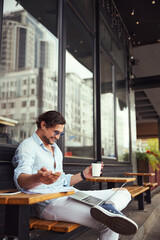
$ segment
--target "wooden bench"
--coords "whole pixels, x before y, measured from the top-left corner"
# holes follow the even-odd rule
[[[144,177],[151,177],[155,176],[155,173],[144,173],[140,172],[142,173],[124,173],[124,175],[131,176],[136,176],[137,178],[137,183],[139,186],[143,186],[144,182]],[[152,183],[147,183],[150,184]]]
[[[152,188],[157,186],[158,184],[159,183],[144,182],[144,177],[151,177],[155,176],[155,173],[126,173],[123,175],[132,176],[136,176],[137,178],[137,182],[138,186],[141,186],[148,187],[150,188],[146,191],[146,195],[145,198],[147,202],[147,203],[151,203],[151,190]]]
[[[146,196],[145,194],[144,198],[148,204],[151,204],[151,190],[152,188],[157,186],[159,184],[157,183],[144,182],[143,185],[145,187],[149,187],[149,188],[146,192]],[[140,185],[134,185],[136,187]]]
[[[30,232],[30,238],[25,238],[25,235],[23,238],[23,234],[22,232],[22,237],[17,238],[20,240],[28,239],[32,238],[31,236],[34,235],[34,231],[40,228],[40,232],[38,232],[38,236],[41,236],[36,240],[40,239],[43,239],[48,240],[52,239],[54,233],[55,231],[55,236],[57,236],[59,240],[60,238],[62,233],[66,233],[74,236],[74,232],[78,233],[81,231],[86,231],[87,228],[75,223],[65,222],[46,221],[41,219],[35,218],[35,213],[34,206],[30,206],[27,210],[26,214],[31,216],[29,223]],[[15,186],[13,180],[13,173],[14,169],[12,165],[12,158],[14,154],[16,147],[17,146],[5,145],[0,145],[0,190],[11,189],[15,188]],[[9,210],[7,210],[7,205],[6,205],[1,202],[0,207],[0,239],[4,239],[3,238],[6,234],[5,235],[6,229],[4,222],[5,224],[5,212]],[[16,211],[17,207],[17,205],[13,205],[15,206],[15,210],[13,211]],[[51,232],[48,235],[43,232]],[[9,212],[10,215],[14,215],[14,213]],[[20,223],[14,223],[17,225]],[[46,230],[52,230],[50,231],[44,231]],[[80,227],[80,230],[77,229]],[[73,234],[71,233],[73,230]],[[56,234],[60,234],[60,236],[58,235]],[[67,239],[67,237],[64,238]],[[28,211],[29,208],[29,213]],[[63,235],[62,238],[63,240]]]
[[[149,202],[150,198],[149,199],[150,191],[149,193],[150,189],[148,186],[144,187],[145,186],[140,186],[136,185],[138,186],[131,186],[125,187],[130,193],[132,198],[136,198],[138,201],[138,209],[140,210],[144,210],[144,194],[146,191],[146,199],[147,203],[151,203]]]

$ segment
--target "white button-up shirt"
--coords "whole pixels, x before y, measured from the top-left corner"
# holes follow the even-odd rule
[[[55,142],[52,146],[54,149],[54,155],[46,148],[41,140],[35,132],[31,137],[24,140],[18,147],[12,160],[13,164],[15,168],[14,173],[14,180],[16,187],[22,191],[26,191],[19,186],[17,180],[20,174],[24,173],[29,174],[36,174],[42,167],[46,167],[48,169],[46,170],[51,170],[54,172],[60,172],[62,173],[58,180],[54,183],[49,185],[43,184],[40,185],[32,189],[31,188],[31,192],[38,193],[50,193],[54,192],[65,191],[65,188],[69,187],[70,185],[71,174],[65,174],[63,171],[63,158],[62,153],[60,149],[56,143]]]

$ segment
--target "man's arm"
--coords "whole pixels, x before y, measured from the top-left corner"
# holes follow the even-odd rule
[[[78,183],[83,180],[81,176],[81,173],[76,173],[78,174],[72,175],[70,183],[71,187],[72,186]],[[85,178],[89,178],[92,177],[92,166],[91,166],[87,167],[87,168],[83,170],[83,174]]]
[[[56,172],[56,174],[53,174],[52,171],[49,171],[44,167],[38,171],[38,173],[32,175],[24,173],[20,174],[17,181],[18,181],[19,186],[24,189],[28,190],[38,186],[42,184],[46,184],[48,185],[53,183],[56,182],[61,174],[60,172]]]

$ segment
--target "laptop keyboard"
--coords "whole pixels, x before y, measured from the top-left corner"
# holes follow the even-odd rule
[[[83,197],[83,202],[93,205],[98,205],[100,202],[102,204],[106,202],[101,199],[97,198],[93,196],[89,196],[84,198]]]

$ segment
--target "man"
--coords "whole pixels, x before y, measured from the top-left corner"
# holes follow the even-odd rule
[[[62,153],[55,141],[60,138],[64,131],[65,120],[59,112],[55,111],[49,111],[39,115],[37,122],[37,131],[29,138],[23,141],[17,149],[13,158],[13,164],[15,168],[14,175],[14,180],[17,188],[23,191],[29,190],[33,192],[47,193],[64,190],[68,187],[73,186],[86,178],[92,177],[92,167],[90,166],[86,168],[80,173],[73,175],[64,173],[62,163]],[[37,215],[41,218],[50,220],[74,222],[99,230],[100,234],[99,240],[118,240],[119,233],[122,234],[134,234],[138,228],[136,224],[130,219],[123,215],[120,211],[125,208],[131,199],[130,193],[126,190],[119,191],[112,197],[114,190],[85,191],[92,196],[97,196],[102,199],[105,200],[111,197],[110,202],[103,205],[91,207],[85,204],[72,199],[67,196],[47,201],[37,204]]]

